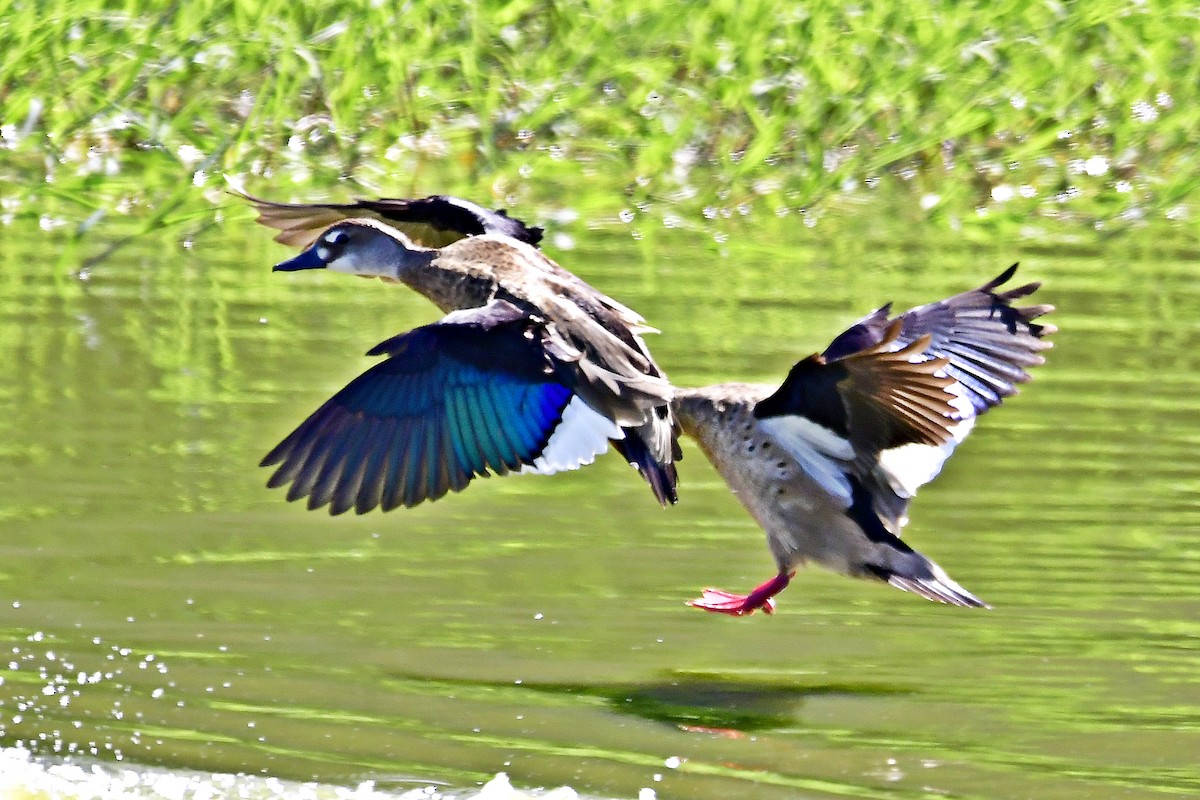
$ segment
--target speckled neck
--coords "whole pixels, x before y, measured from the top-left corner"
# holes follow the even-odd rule
[[[702,443],[716,441],[717,437],[725,435],[734,417],[750,419],[755,404],[774,391],[771,386],[759,384],[728,383],[696,388],[677,388],[672,403],[672,407],[685,434]]]
[[[441,258],[436,251],[417,251],[414,256],[429,256],[423,260],[415,258],[407,259],[398,276],[401,281],[430,300],[443,312],[485,305],[495,293],[495,280],[486,271],[467,269],[464,265]]]

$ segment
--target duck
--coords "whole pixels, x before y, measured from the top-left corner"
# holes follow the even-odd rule
[[[384,222],[401,231],[413,242],[423,246],[437,248],[470,236],[489,234],[504,235],[535,247],[539,246],[544,234],[543,228],[528,225],[520,219],[510,216],[505,209],[490,210],[469,200],[451,195],[432,195],[420,198],[356,198],[347,203],[282,203],[254,196],[232,186],[230,193],[250,203],[258,213],[257,222],[280,232],[273,239],[282,244],[299,248],[310,247],[320,234],[331,225],[344,219],[369,218]]]
[[[891,316],[889,303],[854,323],[823,350],[797,362],[780,386],[730,383],[676,391],[673,407],[685,435],[693,439],[752,517],[762,526],[778,572],[746,595],[708,587],[687,605],[711,612],[737,616],[776,611],[775,597],[787,587],[800,568],[810,562],[846,576],[876,580],[931,600],[955,606],[988,608],[987,604],[957,583],[937,564],[900,539],[910,503],[920,487],[933,479],[982,414],[997,406],[1031,378],[1028,368],[1042,364],[1055,326],[1034,321],[1053,310],[1050,304],[1014,305],[1040,288],[1036,282],[999,292],[1018,270],[1016,264],[979,288]]]
[[[409,507],[464,489],[474,477],[521,472],[548,474],[589,464],[611,444],[643,476],[660,506],[677,503],[678,426],[671,405],[675,390],[649,352],[642,335],[655,332],[639,314],[588,285],[527,242],[496,232],[469,235],[438,248],[421,245],[390,223],[370,218],[351,218],[327,226],[302,253],[273,267],[282,272],[320,269],[404,284],[426,297],[446,315],[442,319],[387,340],[368,351],[387,358],[364,372],[313,413],[260,462],[276,468],[267,486],[289,485],[287,500],[306,498],[309,510],[327,506],[331,514]]]

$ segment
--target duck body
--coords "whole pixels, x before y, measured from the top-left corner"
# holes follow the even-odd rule
[[[678,391],[675,406],[685,434],[693,438],[744,507],[767,533],[767,543],[779,572],[768,584],[783,590],[797,569],[811,561],[831,571],[851,577],[913,582],[923,596],[956,605],[983,606],[982,602],[949,578],[941,568],[888,531],[872,510],[866,490],[850,471],[843,473],[851,489],[849,497],[832,490],[811,472],[807,460],[797,459],[773,432],[761,425],[754,409],[776,391],[777,387],[734,383]],[[719,604],[719,609],[748,614],[760,606],[769,613],[775,609],[772,602],[746,606],[744,597],[711,589],[695,605],[704,608],[706,602]]]
[[[670,407],[673,389],[651,357],[641,335],[652,330],[637,313],[603,295],[528,244],[497,233],[464,238],[439,249],[422,247],[385,223],[370,219],[342,221],[325,230],[305,252],[275,268],[284,271],[320,268],[403,283],[428,298],[448,316],[435,326],[478,322],[463,314],[502,307],[505,325],[497,327],[486,314],[471,340],[479,353],[458,361],[471,363],[474,386],[508,385],[520,371],[515,365],[523,359],[540,362],[543,373],[570,394],[557,419],[533,421],[545,448],[562,425],[559,438],[572,438],[569,429],[578,429],[585,440],[605,428],[614,447],[643,474],[661,505],[675,502],[677,430]],[[270,484],[292,482],[317,455],[352,438],[342,470],[352,484],[353,471],[374,457],[363,454],[376,446],[356,432],[335,428],[312,430],[283,449],[289,438],[263,461],[265,465],[281,464]],[[514,448],[516,462],[486,465],[495,470],[557,471],[587,464],[598,451],[593,444],[580,444],[582,455],[574,460],[546,459],[536,449]],[[310,492],[304,480],[290,490],[290,499],[308,495],[310,507],[324,505],[334,494]],[[527,324],[519,340],[497,341],[518,319]],[[374,417],[409,413],[397,397],[394,408],[375,408]],[[404,506],[435,498],[435,494],[403,494]],[[493,421],[498,425],[524,424],[507,410]],[[401,347],[390,358],[412,358],[411,350]],[[335,514],[350,508],[343,502],[329,506]],[[395,459],[407,444],[394,439]],[[324,443],[306,451],[299,441]],[[436,345],[446,340],[441,334],[427,340]],[[472,427],[470,436],[491,436]],[[382,370],[373,380],[387,383]],[[361,514],[366,503],[352,503]]]
[[[771,385],[732,383],[678,391],[675,405],[686,435],[691,436],[745,508],[768,533],[768,545],[781,572],[790,572],[810,560],[836,572],[849,575],[860,573],[864,546],[868,543],[845,512],[847,508],[816,479],[760,424],[753,411],[777,389]]]
[[[969,433],[977,417],[1016,391],[1016,384],[1030,379],[1026,368],[1040,363],[1052,327],[1031,321],[1052,309],[1045,305],[1014,308],[1013,301],[1038,289],[1034,283],[1002,293],[992,291],[1011,277],[1015,267],[979,289],[891,317],[886,306],[859,321],[837,337],[825,351],[798,362],[781,386],[730,383],[677,391],[674,406],[685,434],[691,436],[751,515],[764,529],[778,574],[746,596],[709,588],[691,606],[734,615],[774,611],[773,596],[786,587],[797,569],[810,561],[847,576],[876,579],[933,600],[954,605],[982,607],[984,603],[949,577],[943,569],[900,539],[909,505],[918,488],[937,475],[946,459]]]

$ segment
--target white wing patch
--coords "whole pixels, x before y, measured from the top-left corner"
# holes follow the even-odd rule
[[[593,409],[577,396],[572,398],[564,410],[562,420],[553,432],[541,456],[537,458],[532,466],[526,466],[518,471],[522,474],[551,474],[566,470],[572,470],[593,462],[596,456],[607,450],[609,440],[619,440],[624,438],[624,432],[616,423]]]
[[[849,481],[845,474],[850,462],[854,461],[854,452],[850,442],[824,427],[797,414],[759,419],[758,425],[795,459],[806,474],[832,496],[839,498],[848,505],[851,501],[852,489]]]
[[[974,409],[962,384],[956,382],[947,388],[955,397],[950,401],[959,413],[955,415],[959,422],[948,429],[953,437],[951,442],[941,445],[908,444],[880,452],[878,467],[897,496],[904,499],[911,499],[920,487],[929,482],[939,474],[945,462],[971,431],[976,421]]]

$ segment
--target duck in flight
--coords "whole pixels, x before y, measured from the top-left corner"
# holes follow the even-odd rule
[[[678,423],[695,440],[766,533],[779,573],[746,596],[709,588],[689,605],[731,615],[775,611],[775,597],[808,560],[850,576],[875,578],[936,601],[965,606],[986,605],[899,538],[915,491],[934,477],[980,416],[1030,378],[1026,368],[1040,364],[1054,326],[1033,322],[1053,307],[1012,305],[1038,289],[1036,282],[999,293],[1017,266],[980,288],[891,317],[886,305],[854,324],[821,353],[800,361],[780,387],[731,384],[673,391],[645,348],[640,334],[650,331],[639,315],[599,293],[533,249],[539,236],[523,243],[485,221],[513,219],[472,205],[481,229],[445,222],[454,241],[439,251],[428,246],[428,225],[398,230],[401,220],[351,219],[313,233],[302,222],[289,229],[286,215],[259,217],[309,249],[275,268],[284,271],[321,268],[409,284],[449,314],[440,321],[390,339],[370,352],[388,357],[336,394],[269,454],[262,464],[277,467],[268,485],[289,485],[288,500],[307,498],[310,509],[328,505],[332,513],[409,506],[464,488],[477,474],[557,471],[587,464],[611,442],[645,477],[660,503],[675,502]],[[306,206],[251,200],[260,208],[355,213],[356,206]],[[432,215],[429,203],[412,213]]]
[[[309,509],[327,506],[332,514],[409,506],[463,489],[477,475],[521,471],[551,473],[589,463],[610,444],[644,477],[660,505],[676,502],[678,430],[670,404],[675,391],[652,358],[642,336],[654,331],[639,314],[594,289],[531,245],[504,233],[469,234],[439,248],[420,245],[390,223],[366,217],[339,221],[324,229],[301,254],[274,267],[279,271],[321,269],[402,283],[429,298],[447,317],[377,345],[370,354],[388,356],[336,394],[264,458],[263,466],[277,466],[268,486],[289,485],[288,500],[306,497]]]
[[[856,322],[821,352],[797,362],[781,386],[730,384],[677,390],[673,406],[685,434],[693,438],[751,515],[764,527],[778,573],[746,596],[711,588],[688,604],[709,611],[735,615],[775,611],[774,596],[786,588],[798,568],[810,561],[845,575],[880,580],[935,601],[961,606],[987,606],[949,577],[942,568],[898,538],[907,520],[907,508],[918,488],[932,479],[981,415],[1017,391],[1016,385],[1031,379],[1026,368],[1044,363],[1041,351],[1051,346],[1044,338],[1056,329],[1033,321],[1054,309],[1048,305],[1014,306],[1014,302],[1037,291],[1038,282],[998,292],[1015,273],[1016,264],[982,287],[890,317],[887,305]]]

